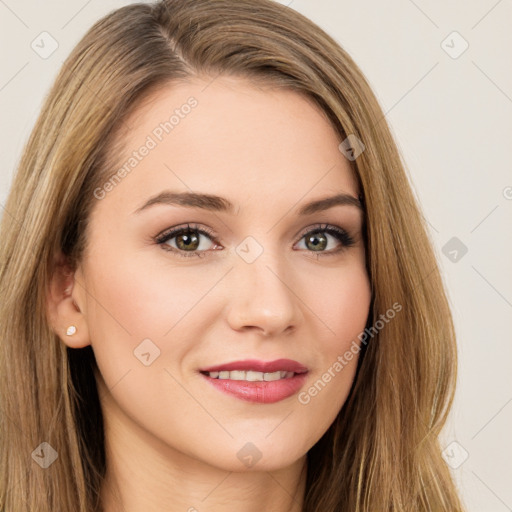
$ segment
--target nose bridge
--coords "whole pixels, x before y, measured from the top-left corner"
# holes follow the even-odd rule
[[[254,327],[260,328],[268,334],[277,333],[297,324],[299,320],[299,311],[296,297],[292,291],[293,285],[290,281],[290,274],[287,270],[284,255],[277,250],[267,247],[263,248],[262,244],[248,236],[236,249],[235,267],[232,273],[233,292],[230,296],[231,303],[229,320],[233,328]]]

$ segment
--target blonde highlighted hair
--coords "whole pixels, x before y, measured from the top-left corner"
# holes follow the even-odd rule
[[[116,167],[121,146],[113,144],[114,136],[126,131],[125,118],[148,93],[194,76],[232,75],[298,92],[312,99],[327,116],[342,139],[353,133],[366,148],[351,164],[364,198],[367,265],[372,287],[372,301],[368,325],[373,325],[395,302],[403,306],[401,312],[363,346],[354,383],[347,401],[329,430],[309,452],[304,512],[346,511],[361,512],[463,511],[452,477],[442,457],[438,438],[452,403],[456,379],[456,344],[450,309],[425,224],[382,111],[365,78],[350,56],[324,31],[294,10],[269,0],[164,0],[151,4],[133,4],[111,12],[92,27],[68,56],[47,98],[21,158],[0,225],[0,484],[0,511],[101,511],[100,491],[106,467],[101,408],[93,374],[97,369],[91,347],[72,350],[64,345],[50,327],[46,312],[46,298],[59,251],[74,265],[80,261],[87,241],[88,220],[95,201],[94,189],[106,182]],[[42,470],[30,455],[45,440],[59,453],[57,462]]]

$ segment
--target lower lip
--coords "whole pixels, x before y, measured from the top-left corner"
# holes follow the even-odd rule
[[[201,374],[210,384],[225,393],[245,401],[261,403],[274,403],[285,399],[297,393],[303,385],[306,379],[307,373],[302,373],[286,379],[280,379],[276,381],[262,381],[254,382],[238,380],[222,379],[215,379],[203,374]]]

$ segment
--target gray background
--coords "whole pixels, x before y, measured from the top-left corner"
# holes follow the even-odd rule
[[[431,237],[437,251],[455,319],[459,345],[459,383],[453,413],[441,439],[444,453],[470,512],[512,512],[512,403],[512,346],[510,332],[512,312],[512,229],[512,175],[510,167],[512,124],[512,30],[512,2],[504,0],[458,2],[398,0],[362,2],[327,0],[282,0],[323,27],[352,55],[367,77],[382,106],[405,161],[413,186],[430,226]],[[0,0],[0,30],[2,62],[0,69],[1,146],[0,151],[0,211],[2,215],[13,173],[44,97],[65,57],[86,31],[101,15],[131,2],[110,0],[34,1]],[[49,56],[43,54],[51,50],[52,38],[59,47]]]

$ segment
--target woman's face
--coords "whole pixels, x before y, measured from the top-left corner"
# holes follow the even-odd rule
[[[126,120],[125,152],[116,177],[95,190],[96,201],[91,215],[87,251],[77,271],[72,295],[81,311],[101,375],[97,375],[107,431],[137,442],[137,450],[149,450],[161,457],[184,456],[230,471],[276,469],[296,462],[318,441],[343,406],[354,378],[357,361],[357,335],[364,330],[371,298],[362,233],[363,211],[352,201],[328,202],[306,208],[309,203],[341,194],[357,199],[359,191],[348,162],[338,148],[341,141],[322,112],[308,100],[294,92],[259,88],[241,79],[219,77],[211,83],[198,80],[156,92]],[[339,361],[350,348],[356,355],[350,360]]]

